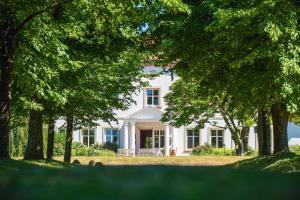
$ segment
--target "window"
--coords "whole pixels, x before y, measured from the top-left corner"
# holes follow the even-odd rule
[[[95,129],[83,129],[82,134],[83,140],[83,144],[87,146],[91,146],[91,145],[95,144]]]
[[[217,148],[223,148],[224,143],[223,140],[223,130],[211,130],[211,146]]]
[[[200,143],[200,139],[199,134],[200,136],[200,130],[198,129],[189,129],[191,130],[187,130],[187,148],[190,149],[197,147]]]
[[[164,130],[154,130],[154,148],[163,148],[164,146]]]
[[[160,94],[159,96],[159,89],[146,89],[146,105],[151,105],[158,106],[160,105],[159,98]]]
[[[112,128],[106,128],[105,130],[105,134],[106,142],[109,142],[114,144],[118,144],[118,131],[119,133],[118,129]]]

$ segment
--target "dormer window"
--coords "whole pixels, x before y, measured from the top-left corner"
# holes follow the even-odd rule
[[[160,93],[159,89],[149,88],[147,88],[146,91],[146,105],[149,106],[149,105],[152,106],[159,106],[160,104]]]

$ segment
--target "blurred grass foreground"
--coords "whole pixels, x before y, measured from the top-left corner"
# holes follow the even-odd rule
[[[300,193],[300,157],[295,154],[290,153],[267,157],[245,158],[247,159],[216,156],[206,157],[158,157],[151,157],[121,158],[115,157],[75,158],[82,164],[68,165],[58,161],[40,161],[4,160],[0,161],[0,189],[1,199],[70,199],[74,200],[79,199],[150,199],[233,199],[241,200],[266,199],[299,199]],[[95,163],[101,163],[101,165],[89,166],[88,159],[93,159]]]

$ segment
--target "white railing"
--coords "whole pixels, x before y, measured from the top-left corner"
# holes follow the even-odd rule
[[[118,149],[117,154],[117,156],[132,156],[136,155],[145,156],[163,156],[164,154],[164,149],[156,148],[151,149],[147,148],[141,148],[136,150],[134,149]]]

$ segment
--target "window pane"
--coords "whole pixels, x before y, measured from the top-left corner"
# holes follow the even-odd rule
[[[218,130],[218,136],[221,136],[222,138],[223,134],[223,130]]]
[[[90,146],[94,144],[95,142],[95,137],[94,136],[90,136],[89,139],[89,144]]]
[[[218,148],[222,148],[223,146],[223,137],[218,137]]]
[[[154,97],[154,103],[152,104],[156,105],[159,105],[159,98],[158,97]]]
[[[212,147],[216,147],[217,144],[216,137],[211,137],[211,145]]]
[[[88,137],[85,137],[84,135],[83,140],[83,144],[87,146],[88,146]]]
[[[88,136],[88,130],[83,130],[83,136]]]
[[[155,148],[159,148],[159,136],[157,135],[156,134],[154,139],[155,139],[154,143],[155,141],[154,146]]]
[[[118,129],[113,129],[112,131],[112,135],[117,136],[118,134]]]
[[[151,89],[147,89],[147,96],[152,96],[153,94],[153,90]]]
[[[152,105],[153,104],[152,101],[152,97],[147,97],[147,105]]]
[[[211,136],[216,136],[216,130],[211,130]]]
[[[187,135],[189,136],[193,136],[193,130],[188,130]]]
[[[164,146],[164,135],[161,135],[160,138],[160,148],[163,148]]]
[[[200,146],[199,145],[199,137],[194,137],[194,147]]]
[[[187,140],[187,147],[189,148],[193,148],[193,137],[188,137]]]
[[[118,144],[118,137],[116,136],[113,137],[113,142],[114,144]]]
[[[158,96],[159,94],[159,90],[154,90],[154,95]]]
[[[94,129],[90,129],[89,131],[89,135],[94,135],[95,134],[95,130]]]

